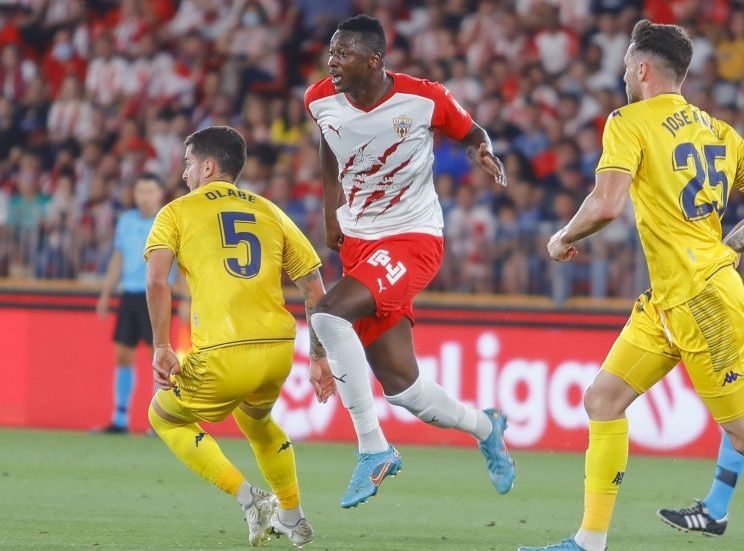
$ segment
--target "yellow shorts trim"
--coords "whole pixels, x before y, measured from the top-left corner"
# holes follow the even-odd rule
[[[223,420],[242,403],[261,409],[270,408],[279,397],[281,387],[291,370],[294,351],[294,342],[279,342],[244,345],[205,350],[192,351],[182,361],[180,373],[172,377],[174,387],[169,391],[159,390],[156,396],[157,402],[167,414],[187,422],[205,421],[218,422]]]

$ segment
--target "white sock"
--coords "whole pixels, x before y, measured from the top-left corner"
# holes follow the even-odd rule
[[[430,380],[419,377],[409,388],[396,395],[391,396],[385,395],[386,399],[392,404],[404,407],[420,419],[429,424],[443,428],[455,428],[470,434],[480,441],[488,437],[492,429],[492,423],[485,413],[450,397],[443,388]]]
[[[311,324],[316,334],[326,351],[330,368],[334,376],[337,390],[343,404],[350,413],[358,439],[359,453],[378,453],[386,451],[389,446],[381,429],[375,410],[371,386],[369,380],[366,356],[362,345],[351,323],[339,317],[324,313],[316,313],[311,316]]]
[[[286,509],[278,508],[278,515],[279,519],[284,525],[292,527],[296,525],[304,516],[301,506],[296,507],[291,509]]]
[[[600,532],[588,531],[580,528],[574,539],[581,547],[587,551],[606,551],[607,532]]]
[[[249,507],[253,504],[254,498],[252,491],[252,485],[245,481],[241,485],[239,489],[236,497],[239,504],[245,509]]]

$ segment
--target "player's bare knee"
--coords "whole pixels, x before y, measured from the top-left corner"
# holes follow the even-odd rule
[[[133,361],[135,352],[135,348],[127,346],[121,344],[117,344],[115,348],[115,361],[117,366],[124,367],[130,367]]]
[[[351,315],[344,306],[343,301],[341,300],[336,300],[331,296],[327,294],[317,303],[313,309],[313,314],[321,313],[338,317],[348,321]]]
[[[401,394],[415,383],[417,377],[409,377],[402,373],[382,373],[375,372],[376,377],[381,384],[385,396],[389,397]]]
[[[606,390],[592,384],[586,391],[584,395],[584,407],[590,419],[598,421],[616,419],[624,416],[625,410],[625,406],[618,398]]]
[[[317,302],[313,309],[314,314],[318,313],[322,313],[331,315],[335,315],[331,304],[331,300],[327,300],[329,295],[325,295],[321,300]]]

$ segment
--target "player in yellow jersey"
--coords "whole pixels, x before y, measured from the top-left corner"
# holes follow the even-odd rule
[[[721,220],[732,187],[744,188],[744,141],[729,125],[710,116],[685,100],[680,91],[692,54],[692,43],[684,30],[674,25],[657,25],[645,20],[636,23],[625,59],[625,81],[629,104],[611,113],[604,130],[602,156],[596,169],[596,185],[572,220],[549,240],[548,252],[556,261],[568,261],[578,253],[573,243],[603,228],[623,211],[628,191],[635,209],[637,226],[649,269],[652,288],[639,297],[627,323],[585,395],[584,404],[590,419],[589,444],[586,456],[583,524],[575,536],[545,548],[519,548],[524,551],[539,549],[575,551],[603,551],[618,489],[625,473],[628,451],[627,407],[682,360],[701,399],[725,431],[738,454],[744,450],[744,284],[735,269],[736,253],[722,242]]]
[[[324,293],[317,254],[300,230],[278,207],[260,196],[238,189],[234,183],[244,167],[247,149],[243,138],[230,127],[209,127],[186,138],[185,167],[183,176],[191,192],[167,204],[158,214],[146,243],[147,275],[147,301],[153,328],[155,382],[159,388],[148,412],[152,427],[179,459],[211,483],[236,498],[246,515],[251,545],[264,544],[272,531],[287,535],[296,546],[310,542],[314,533],[301,511],[293,450],[289,438],[269,414],[292,365],[295,330],[294,317],[285,309],[281,283],[282,270],[286,271],[303,293],[309,313]],[[274,494],[268,493],[246,482],[245,477],[229,462],[211,436],[198,425],[200,421],[219,422],[231,414],[249,441],[261,471]],[[174,259],[187,280],[191,296],[192,349],[180,365],[168,341],[172,298],[167,278]],[[311,364],[315,370],[327,368],[324,351],[311,332]]]

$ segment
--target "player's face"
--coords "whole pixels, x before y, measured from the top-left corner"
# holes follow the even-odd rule
[[[624,81],[626,85],[626,94],[628,99],[628,103],[633,103],[641,99],[640,86],[637,76],[637,60],[635,60],[631,53],[632,43],[626,53],[624,59],[625,66]]]
[[[330,44],[328,64],[330,76],[336,92],[346,92],[358,84],[363,84],[371,73],[370,62],[370,52],[360,42],[356,33],[336,31],[331,39]]]
[[[156,213],[162,204],[163,195],[163,191],[157,181],[143,179],[137,181],[134,188],[134,201],[136,206],[141,213],[148,217]]]
[[[184,158],[184,162],[185,168],[182,177],[186,183],[189,190],[195,190],[201,183],[201,173],[203,169],[202,165],[203,163],[193,153],[191,145],[187,146]]]

